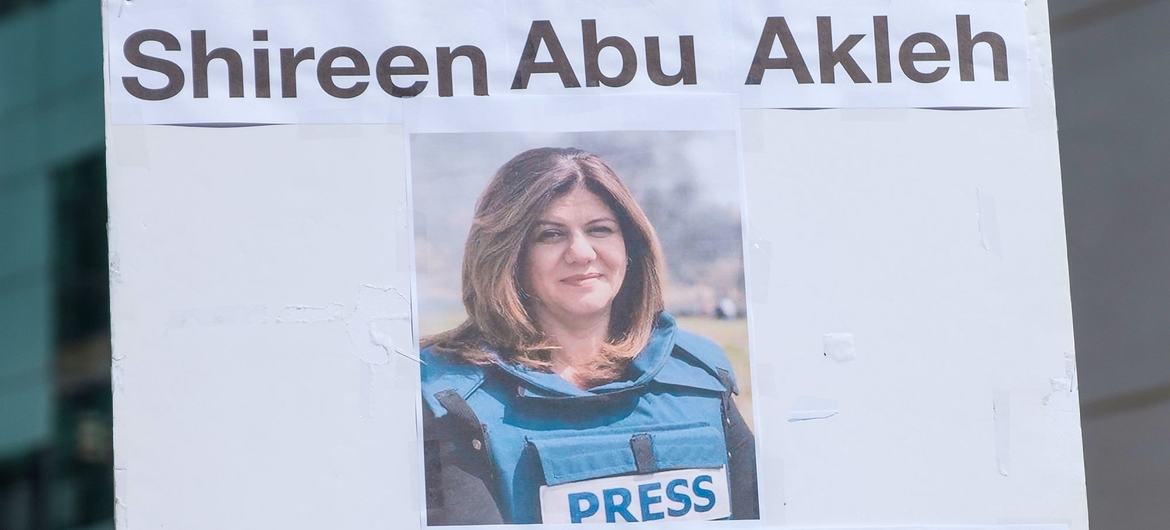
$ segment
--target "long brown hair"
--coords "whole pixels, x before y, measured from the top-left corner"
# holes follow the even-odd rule
[[[585,372],[586,380],[594,384],[618,378],[628,361],[637,355],[648,343],[656,317],[663,308],[663,260],[660,244],[651,224],[625,184],[599,156],[578,149],[544,147],[522,152],[500,167],[476,203],[474,218],[465,246],[462,274],[462,296],[468,318],[456,328],[424,339],[423,346],[431,346],[441,353],[475,364],[490,364],[498,358],[542,370],[550,370],[549,353],[558,347],[537,327],[519,276],[531,231],[550,203],[583,185],[616,213],[629,259],[625,280],[613,303],[608,340],[598,359]]]

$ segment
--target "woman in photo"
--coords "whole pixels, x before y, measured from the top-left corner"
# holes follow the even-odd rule
[[[422,371],[428,524],[570,523],[759,518],[753,436],[731,397],[738,391],[730,362],[714,342],[681,329],[664,309],[662,286],[666,271],[660,246],[649,220],[615,172],[596,155],[572,148],[538,148],[521,153],[500,168],[478,200],[464,255],[461,292],[468,318],[456,328],[422,340]]]

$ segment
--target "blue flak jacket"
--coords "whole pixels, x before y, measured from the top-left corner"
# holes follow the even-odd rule
[[[487,367],[468,364],[426,348],[422,352],[422,395],[426,415],[424,421],[428,524],[542,523],[541,488],[611,477],[636,478],[673,470],[726,469],[729,493],[716,502],[730,503],[730,519],[758,519],[758,508],[753,437],[730,397],[738,391],[731,365],[722,349],[708,339],[679,329],[672,315],[660,313],[648,346],[632,360],[623,379],[583,391],[556,375],[501,361]],[[664,491],[654,484],[632,491],[609,489],[573,496],[574,522],[582,515],[595,515],[609,522],[661,519],[669,506],[671,516],[692,509],[710,509],[716,499],[683,499],[686,489]],[[668,504],[663,497],[681,502]]]

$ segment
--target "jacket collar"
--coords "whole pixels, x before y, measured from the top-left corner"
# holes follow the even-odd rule
[[[582,390],[556,374],[544,372],[506,361],[498,356],[494,364],[504,372],[519,380],[519,396],[528,398],[549,399],[584,398],[604,396],[642,387],[658,376],[670,360],[674,348],[677,325],[673,316],[663,311],[656,320],[650,340],[645,348],[631,361],[627,371],[627,378]]]

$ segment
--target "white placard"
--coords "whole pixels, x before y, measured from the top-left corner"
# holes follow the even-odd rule
[[[493,171],[520,151],[535,147],[607,147],[626,178],[653,197],[682,254],[719,257],[701,245],[716,226],[737,226],[739,261],[715,259],[692,276],[729,278],[739,293],[676,289],[670,303],[734,317],[747,314],[736,337],[750,336],[750,375],[740,378],[740,401],[755,444],[759,515],[754,521],[670,521],[670,528],[1088,530],[1045,1],[769,2],[432,2],[172,1],[106,2],[107,124],[117,516],[119,528],[222,529],[425,528],[428,504],[424,403],[420,403],[419,322],[419,294],[460,304],[460,284],[419,268],[430,259],[457,270],[463,254],[430,243],[444,234],[418,220],[465,221]],[[388,95],[374,74],[349,76],[342,58],[323,76],[343,91],[368,83],[356,98],[335,97],[322,88],[317,69],[325,52],[350,46],[376,71],[378,57],[395,46],[411,46],[427,60],[428,74],[392,71],[396,91],[426,81],[413,99]],[[626,86],[588,86],[581,20],[595,20],[599,38],[618,37],[634,45],[639,67]],[[555,28],[580,88],[566,88],[558,73],[533,73],[527,89],[511,89],[528,32],[542,19]],[[174,95],[150,102],[127,92],[124,77],[159,91],[169,77],[129,63],[124,43],[143,29],[174,35],[178,51],[144,41],[142,52],[174,63],[184,81]],[[814,82],[798,84],[795,70],[770,61],[758,85],[744,85],[764,26],[782,16]],[[912,34],[936,34],[951,54],[950,70],[936,83],[908,79],[898,51]],[[645,69],[645,36],[659,36],[667,74],[681,66],[667,61],[685,35],[694,36],[696,83],[659,86]],[[858,34],[851,56],[870,83],[854,82],[840,50],[832,85],[822,80],[817,17],[831,17],[834,49]],[[283,76],[269,70],[269,98],[258,98],[254,54],[267,50],[272,65],[309,47],[315,51],[296,71],[297,96],[283,97]],[[207,48],[238,51],[242,70],[233,83],[228,51],[217,52],[206,75],[207,97],[195,97],[192,31],[206,31]],[[440,95],[439,49],[473,45],[483,53],[487,95],[476,96],[473,50],[451,62],[451,96]],[[998,69],[991,35],[971,44],[973,81],[962,81],[960,15],[970,15],[973,33],[1002,35],[1007,58]],[[873,17],[888,17],[891,83],[880,83]],[[612,78],[622,71],[618,50],[598,53],[601,73]],[[911,47],[918,75],[945,64],[920,58],[927,45]],[[686,388],[716,396],[722,383],[710,379]],[[673,376],[703,374],[697,360]],[[776,22],[773,60],[784,50]],[[689,193],[710,208],[683,207]],[[981,108],[958,113],[913,107]],[[512,421],[511,411],[497,411],[492,421]],[[401,47],[391,66],[407,68]]]

